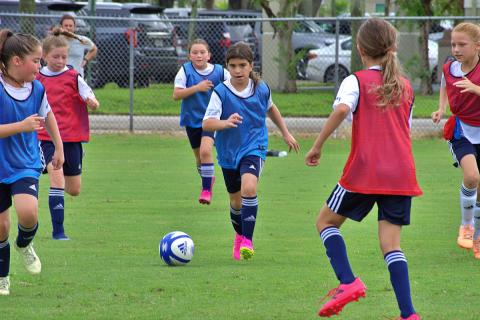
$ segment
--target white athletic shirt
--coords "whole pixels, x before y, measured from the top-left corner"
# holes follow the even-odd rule
[[[82,77],[77,77],[78,81],[78,87],[80,96],[81,96],[84,101],[88,98],[95,98],[93,91],[85,81]],[[49,76],[55,76],[62,73],[69,70],[65,65],[64,69],[58,72],[54,72],[50,70],[46,65],[44,68],[43,66],[40,72],[44,75]]]
[[[0,81],[9,95],[15,99],[20,101],[25,100],[30,96],[32,89],[32,82],[25,82],[23,86],[19,88],[12,86],[4,81],[3,76],[0,75]],[[48,102],[46,92],[45,92],[42,100],[41,105],[38,116],[42,117],[46,117],[51,108]]]
[[[178,72],[175,78],[174,83],[174,87],[176,88],[180,88],[185,89],[186,87],[187,78],[183,67],[181,67]],[[209,63],[207,63],[207,67],[205,69],[201,70],[194,68],[199,74],[203,75],[207,75],[211,73],[214,69],[214,65]],[[224,80],[226,80],[230,79],[230,75],[228,71],[224,68]]]
[[[462,129],[463,135],[468,140],[473,144],[480,144],[480,127],[476,126],[472,126],[465,123],[459,120]],[[458,61],[453,61],[450,67],[450,74],[456,77],[461,77],[467,74],[461,70],[461,63]],[[446,84],[444,75],[442,72],[441,87],[445,88]]]
[[[222,112],[222,102],[214,90],[211,96],[210,101],[208,105],[205,113],[204,120],[213,118],[216,119],[220,119]],[[249,78],[249,82],[245,89],[241,91],[237,91],[233,86],[230,81],[230,79],[223,82],[234,94],[242,98],[246,98],[250,97],[253,93],[253,80]],[[270,92],[269,101],[269,109],[273,104],[272,98]]]
[[[339,104],[345,104],[350,108],[350,112],[347,118],[348,121],[352,121],[353,115],[357,107],[359,99],[359,87],[357,79],[355,75],[351,74],[344,79],[341,84],[337,93],[337,95],[332,107],[335,109]],[[373,70],[381,70],[381,66],[377,65],[367,68]],[[409,123],[411,128],[412,118],[412,113],[411,111]]]

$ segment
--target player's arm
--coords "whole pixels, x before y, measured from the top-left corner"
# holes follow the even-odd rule
[[[173,93],[173,98],[175,101],[183,99],[188,97],[198,92],[206,92],[210,90],[214,86],[212,82],[209,80],[204,80],[199,83],[193,86],[186,88],[175,87]]]
[[[55,150],[54,154],[52,158],[52,165],[55,170],[62,168],[64,161],[63,142],[62,142],[57,123],[54,115],[51,109],[47,114],[45,121],[45,127],[52,140],[55,146]]]
[[[445,85],[440,87],[439,98],[439,106],[438,110],[433,112],[431,115],[432,120],[436,125],[440,122],[442,118],[445,113],[448,100],[447,94]]]
[[[88,108],[92,109],[90,110],[95,110],[99,108],[100,104],[96,98],[93,92],[93,91],[83,78],[79,76],[77,79],[78,79],[78,83],[79,93],[82,98],[85,102]]]
[[[222,130],[230,128],[235,128],[242,123],[242,117],[237,113],[232,114],[225,120],[221,120],[222,110],[222,102],[216,92],[214,91],[211,96],[203,121],[202,126],[203,130],[208,131],[215,131]]]
[[[345,104],[341,103],[336,106],[334,110],[330,115],[310,150],[307,154],[305,158],[305,163],[309,166],[314,166],[318,165],[323,145],[328,138],[339,126],[342,122],[348,115],[351,111],[350,107]]]
[[[269,109],[268,110],[267,114],[272,121],[282,133],[282,136],[285,142],[289,147],[290,152],[293,148],[297,154],[300,148],[298,143],[295,139],[290,133],[280,112],[276,105],[272,103]]]
[[[43,124],[44,118],[37,115],[39,114],[35,114],[28,117],[23,120],[18,122],[0,125],[0,138],[5,138],[19,133],[26,132],[30,132],[37,131],[43,129]]]

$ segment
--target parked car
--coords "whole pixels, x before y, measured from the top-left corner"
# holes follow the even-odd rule
[[[314,81],[328,83],[333,83],[335,78],[335,45],[309,51],[308,56],[308,62],[306,70],[306,79]],[[338,73],[339,82],[341,81],[350,74],[352,39],[350,37],[340,41],[339,46]],[[433,80],[435,83],[438,61],[438,45],[435,41],[429,40],[428,44],[429,48],[429,62]]]
[[[143,3],[105,3],[97,2],[95,10],[96,16],[102,16],[106,19],[92,19],[91,23],[95,30],[94,41],[98,48],[98,54],[92,69],[92,81],[94,87],[100,87],[109,82],[114,82],[121,87],[129,86],[130,62],[130,42],[133,38],[134,56],[134,81],[136,86],[148,86],[150,82],[172,81],[178,69],[178,56],[174,46],[173,25],[168,22],[168,18],[162,14],[163,8]],[[89,11],[85,9],[84,15],[90,15]]]
[[[55,1],[35,1],[35,14],[40,15],[33,18],[35,34],[39,39],[46,37],[50,29],[59,22],[60,18],[64,13],[76,17],[76,13],[84,7],[84,5],[69,1],[64,1],[59,0]],[[19,0],[0,0],[0,13],[5,13],[0,16],[0,29],[7,28],[15,32],[21,32],[21,26],[18,16],[9,16],[7,13],[19,13]],[[88,32],[89,26],[86,21],[80,18],[76,18],[77,26],[77,33],[85,36]],[[50,16],[55,14],[55,17]]]
[[[196,34],[208,43],[211,51],[211,58],[210,62],[224,65],[226,52],[231,45],[237,42],[242,41],[248,44],[253,50],[255,57],[254,66],[257,71],[261,69],[261,22],[226,21],[221,19],[228,18],[228,19],[243,18],[255,18],[261,16],[261,12],[248,10],[228,11],[199,9],[198,14],[198,19],[217,19],[212,22],[201,21],[196,24]],[[188,32],[189,22],[175,21],[175,19],[182,18],[190,18],[190,8],[166,8],[165,13],[172,21],[175,26],[177,52],[181,58],[182,62],[186,61],[188,54]]]

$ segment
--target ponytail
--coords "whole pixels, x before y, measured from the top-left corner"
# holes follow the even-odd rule
[[[7,75],[8,64],[11,58],[15,56],[22,58],[30,54],[36,50],[41,44],[39,40],[33,36],[29,34],[18,33],[14,33],[8,29],[0,30],[0,69],[3,74]]]
[[[390,105],[397,107],[401,101],[401,97],[403,93],[404,85],[403,79],[401,77],[402,71],[399,63],[395,53],[393,50],[388,50],[383,57],[381,61],[382,72],[383,78],[383,85],[379,88],[377,88],[377,92],[380,96],[379,107],[385,108]]]
[[[58,36],[62,35],[68,38],[76,39],[77,40],[82,44],[87,44],[87,41],[84,40],[79,36],[60,27],[54,27],[51,32],[53,36]]]
[[[0,69],[1,73],[5,74],[6,72],[6,68],[8,60],[5,56],[3,50],[4,52],[5,43],[8,38],[13,35],[12,31],[8,29],[4,29],[0,30]]]

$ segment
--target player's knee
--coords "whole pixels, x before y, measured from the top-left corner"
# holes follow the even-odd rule
[[[70,188],[69,188],[65,190],[69,195],[74,196],[79,196],[80,194],[81,188],[79,187],[72,187]]]
[[[8,238],[10,227],[10,220],[8,219],[4,219],[0,221],[0,241],[4,240],[7,238]]]
[[[469,188],[473,188],[477,187],[479,183],[480,177],[478,172],[466,172],[464,175],[464,181],[465,187]]]
[[[202,160],[207,159],[211,157],[211,149],[207,147],[203,147],[203,145],[200,149],[200,159]]]

